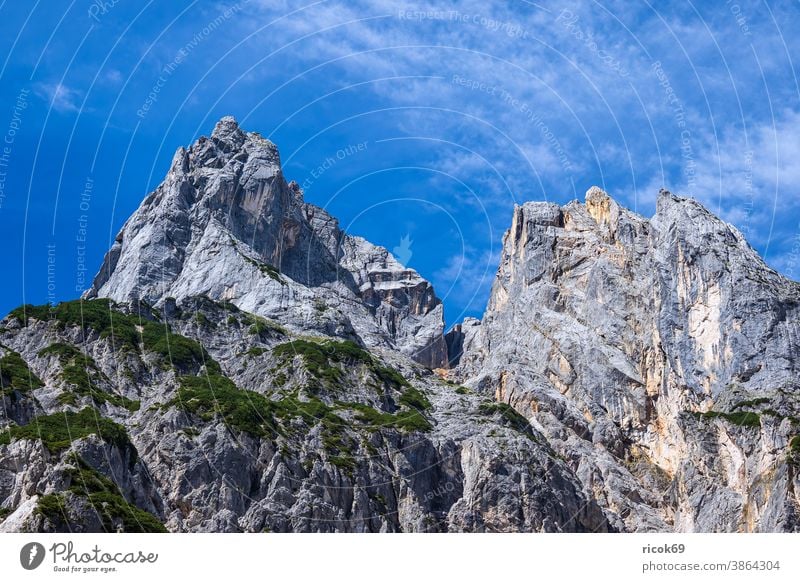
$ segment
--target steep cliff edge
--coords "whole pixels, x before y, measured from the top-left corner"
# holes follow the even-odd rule
[[[304,203],[299,188],[283,179],[276,147],[256,134],[242,132],[231,117],[219,121],[212,136],[176,153],[167,177],[124,225],[91,288],[82,300],[15,309],[0,322],[0,531],[392,532],[397,531],[611,531],[608,516],[582,489],[581,483],[539,432],[509,406],[440,379],[430,368],[447,366],[441,304],[430,284],[381,248],[342,232],[327,211]]]
[[[305,203],[298,185],[284,180],[277,146],[256,133],[242,131],[231,116],[218,121],[212,135],[176,152],[167,176],[124,225],[85,298],[109,298],[119,302],[143,300],[159,309],[168,298],[177,300],[203,295],[215,300],[226,300],[254,314],[275,319],[292,329],[362,339],[367,345],[392,347],[431,367],[446,366],[446,347],[443,340],[443,308],[430,283],[413,270],[402,266],[387,250],[341,231],[337,220],[321,208]],[[327,312],[325,327],[320,331],[318,313]]]
[[[618,528],[629,530],[726,531],[795,531],[800,530],[797,452],[800,430],[800,336],[800,286],[769,269],[736,229],[713,216],[697,202],[661,191],[655,216],[650,221],[623,208],[599,188],[591,188],[583,204],[526,203],[515,210],[484,319],[450,333],[447,344],[460,347],[452,377],[513,406],[542,431],[583,482],[584,490],[619,517]]]
[[[167,176],[124,225],[85,298],[52,306],[21,306],[0,321],[0,531],[288,531],[323,532],[454,531],[555,532],[660,531],[800,531],[800,333],[800,286],[769,269],[736,229],[716,218],[696,202],[662,191],[651,220],[626,210],[599,188],[589,189],[584,204],[527,203],[515,209],[484,318],[466,320],[443,336],[442,305],[429,283],[382,248],[343,232],[329,212],[304,202],[300,188],[284,179],[277,147],[257,134],[244,132],[232,118],[222,118],[211,135],[176,153]]]

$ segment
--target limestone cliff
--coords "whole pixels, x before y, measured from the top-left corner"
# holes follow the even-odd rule
[[[800,445],[800,338],[800,286],[768,268],[736,229],[710,214],[698,202],[661,191],[655,216],[648,220],[621,207],[601,189],[591,188],[584,204],[527,203],[516,208],[486,312],[481,322],[451,333],[447,343],[464,346],[453,357],[459,364],[453,375],[470,386],[516,407],[568,461],[587,493],[616,516],[615,527],[635,531],[795,531],[800,529],[797,452]]]
[[[515,208],[486,312],[481,320],[467,319],[443,336],[442,305],[429,283],[382,248],[343,232],[328,211],[306,203],[298,186],[284,179],[276,146],[224,117],[211,135],[176,153],[167,176],[124,225],[85,298],[52,306],[21,306],[0,321],[0,531],[299,531],[308,532],[471,531],[538,532],[677,531],[800,531],[800,369],[800,286],[768,268],[738,231],[694,202],[662,191],[652,219],[628,211],[597,187],[587,191],[585,203],[527,203]]]

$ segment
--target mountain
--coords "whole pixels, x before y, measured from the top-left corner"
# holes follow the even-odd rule
[[[329,212],[305,202],[297,183],[285,181],[276,145],[225,117],[210,136],[176,152],[167,176],[126,222],[84,298],[54,306],[21,306],[0,323],[0,531],[310,531],[331,532],[452,531],[561,532],[660,531],[800,531],[797,496],[800,461],[800,397],[797,368],[800,287],[769,269],[736,230],[694,202],[662,191],[652,220],[627,211],[597,187],[590,189],[583,204],[527,203],[515,209],[486,313],[443,332],[442,305],[430,283],[382,248],[343,232]]]
[[[798,531],[800,435],[800,286],[769,269],[736,229],[713,216],[697,202],[660,191],[656,214],[650,221],[623,208],[599,188],[591,188],[583,204],[529,203],[516,207],[484,318],[466,322],[447,337],[456,366],[453,376],[476,390],[511,404],[534,425],[569,465],[618,529],[628,531]]]
[[[284,179],[276,146],[256,133],[244,133],[232,117],[224,117],[216,126],[211,136],[175,153],[167,178],[142,204],[121,230],[85,298],[104,297],[120,302],[143,300],[159,308],[169,299],[205,296],[217,300],[227,300],[251,313],[276,319],[297,332],[318,330],[317,311],[328,311],[326,333],[334,336],[362,338],[370,347],[383,346],[394,348],[433,368],[446,363],[446,348],[443,338],[443,308],[431,285],[414,271],[401,265],[387,250],[341,231],[337,220],[321,208],[305,203],[298,185]]]

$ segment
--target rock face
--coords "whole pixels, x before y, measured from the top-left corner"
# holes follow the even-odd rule
[[[167,303],[160,313],[141,303],[123,306],[101,299],[14,310],[4,321],[0,361],[3,378],[0,454],[0,531],[204,531],[208,532],[581,531],[610,531],[606,515],[582,490],[579,480],[536,430],[510,408],[471,391],[447,383],[400,352],[375,350],[371,353],[351,341],[297,336],[284,327],[226,304],[202,297]]]
[[[585,204],[526,203],[515,210],[486,313],[481,321],[449,333],[447,343],[460,346],[454,376],[473,388],[515,406],[566,458],[587,492],[616,517],[613,526],[629,531],[800,531],[798,459],[800,451],[800,336],[800,286],[769,269],[736,229],[713,216],[696,202],[661,191],[655,216],[649,220],[625,210],[598,187],[587,191]]]
[[[435,532],[800,531],[800,394],[798,379],[800,287],[769,269],[735,229],[712,216],[696,202],[661,192],[656,215],[650,221],[626,210],[596,187],[587,192],[585,203],[529,203],[516,208],[483,320],[467,319],[443,337],[442,306],[430,284],[383,249],[342,232],[330,213],[304,202],[298,185],[284,181],[276,146],[224,117],[209,138],[177,152],[167,177],[123,227],[85,299],[49,306],[21,306],[0,321],[0,531]]]
[[[256,134],[242,132],[230,117],[218,123],[211,137],[177,153],[167,177],[125,224],[85,299],[52,306],[22,306],[0,321],[0,531],[299,531],[303,532],[482,531],[612,531],[607,515],[583,490],[578,478],[538,431],[510,407],[441,379],[431,370],[448,366],[441,305],[430,284],[382,248],[343,233],[328,212],[303,202],[298,186],[283,179],[276,147]]]
[[[284,180],[277,146],[255,133],[244,133],[232,117],[225,117],[217,124],[210,138],[202,138],[188,149],[178,149],[164,182],[150,194],[121,230],[86,298],[101,297],[123,302],[142,300],[158,308],[168,298],[179,300],[203,295],[216,300],[226,300],[257,315],[273,318],[301,332],[316,309],[331,308],[330,332],[345,337],[357,336],[369,345],[395,348],[434,368],[446,365],[446,348],[443,338],[443,308],[430,283],[396,261],[388,251],[340,231],[337,220],[322,209],[305,203],[298,185]]]

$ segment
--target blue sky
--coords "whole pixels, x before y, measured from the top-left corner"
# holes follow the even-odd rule
[[[597,183],[625,206],[651,216],[659,187],[697,198],[741,230],[772,267],[797,280],[800,276],[800,90],[795,59],[800,58],[800,9],[796,2],[590,2],[549,4],[528,2],[250,1],[157,2],[52,0],[0,3],[0,140],[0,226],[5,284],[0,289],[0,312],[19,305],[74,298],[89,282],[121,224],[162,177],[176,148],[210,132],[217,118],[232,113],[246,129],[263,133],[280,146],[286,176],[304,185],[307,200],[330,209],[348,231],[395,250],[434,284],[445,303],[448,323],[482,314],[514,203],[532,200],[567,202]]]

